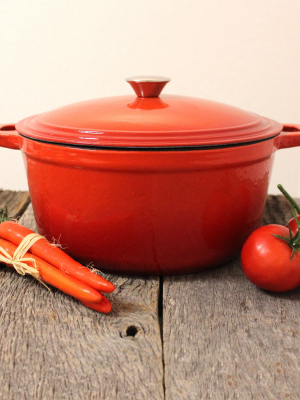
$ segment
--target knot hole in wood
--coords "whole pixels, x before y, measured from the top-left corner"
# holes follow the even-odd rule
[[[143,331],[143,328],[137,324],[131,324],[133,325],[124,326],[124,327],[120,332],[120,336],[123,338],[134,339],[137,335],[140,336],[140,335]]]
[[[129,326],[126,330],[126,336],[135,337],[136,333],[137,335],[138,330],[135,326],[131,325],[133,326]]]

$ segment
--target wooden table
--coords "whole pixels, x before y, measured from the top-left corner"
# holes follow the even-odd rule
[[[109,296],[114,310],[108,315],[103,315],[88,309],[68,296],[54,289],[51,293],[30,276],[22,277],[8,267],[0,268],[0,359],[0,399],[60,399],[150,400],[249,399],[300,399],[300,337],[299,330],[300,308],[300,289],[284,294],[273,294],[257,289],[243,275],[239,260],[228,265],[205,273],[167,277],[135,277],[106,275],[116,286],[116,291]],[[0,207],[7,204],[13,216],[22,216],[20,222],[34,230],[35,225],[28,192],[0,191]],[[284,223],[290,216],[289,206],[281,196],[269,196],[265,212],[264,223]]]

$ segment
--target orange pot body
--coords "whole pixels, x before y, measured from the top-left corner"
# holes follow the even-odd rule
[[[82,149],[42,143],[22,137],[21,148],[26,166],[31,199],[39,233],[50,239],[55,238],[65,247],[65,251],[84,264],[91,262],[103,271],[136,274],[174,274],[201,271],[229,261],[238,256],[244,242],[251,232],[261,224],[276,146],[275,138],[255,144],[215,149],[176,151],[123,151]]]

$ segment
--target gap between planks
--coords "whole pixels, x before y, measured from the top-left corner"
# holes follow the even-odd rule
[[[4,394],[9,398],[17,393],[41,399],[51,399],[58,395],[64,398],[127,399],[164,398],[163,381],[163,368],[165,372],[166,400],[211,398],[218,399],[243,398],[300,398],[296,385],[299,372],[299,344],[298,317],[299,291],[284,295],[267,295],[253,287],[241,274],[239,262],[207,273],[160,278],[135,278],[110,276],[118,288],[114,309],[115,314],[107,318],[82,307],[61,293],[53,291],[52,306],[45,313],[45,304],[50,306],[49,299],[41,289],[30,277],[25,278],[26,284],[10,270],[5,272],[11,280],[6,288],[9,296],[2,296],[1,325],[12,341],[0,347],[5,369],[0,375],[6,374],[2,385]],[[265,223],[273,222],[282,223],[289,217],[289,208],[280,196],[269,196],[265,216]],[[34,221],[30,205],[20,222],[32,228]],[[130,325],[138,328],[134,337],[126,337]],[[3,302],[9,311],[10,321],[5,320]],[[155,309],[159,306],[161,316],[160,327]],[[141,320],[145,313],[152,317],[143,324]],[[93,352],[86,348],[87,343],[93,347]],[[82,325],[88,327],[88,331],[82,331]],[[278,352],[274,351],[275,345],[280,345]],[[31,372],[28,362],[35,367]],[[127,340],[125,347],[120,338]],[[267,359],[263,349],[269,351]],[[131,364],[139,360],[135,368]],[[151,335],[156,338],[153,344]],[[86,352],[90,358],[87,363]],[[228,310],[227,304],[233,305]],[[120,355],[121,348],[125,354]]]
[[[110,275],[106,276],[116,285],[116,291],[109,296],[113,306],[111,314],[103,315],[87,308],[68,296],[54,289],[51,294],[31,277],[20,277],[8,267],[0,270],[0,336],[5,339],[0,342],[0,384],[3,398],[64,399],[93,399],[132,400],[164,399],[163,380],[162,346],[158,316],[159,277],[134,277]],[[31,204],[19,222],[32,229],[36,229]]]

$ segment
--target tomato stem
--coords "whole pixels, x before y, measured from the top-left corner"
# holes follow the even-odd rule
[[[295,235],[294,237],[293,237],[290,225],[288,225],[290,238],[281,235],[273,234],[273,236],[279,239],[284,241],[292,250],[291,258],[290,259],[292,260],[296,252],[296,251],[300,252],[300,243],[299,245],[300,239],[300,223],[297,217],[296,213],[296,209],[293,205],[291,208],[292,214],[297,223],[298,231]]]
[[[292,207],[291,209],[293,217],[297,225],[298,230],[294,237],[293,238],[291,227],[289,223],[288,226],[290,238],[287,238],[282,236],[276,235],[272,235],[286,242],[292,250],[291,259],[292,260],[296,252],[296,251],[300,252],[300,222],[298,219],[296,211],[297,211],[300,216],[300,207],[295,201],[283,187],[281,184],[276,185],[278,188],[285,197],[288,200]]]
[[[290,203],[297,211],[299,215],[300,213],[300,208],[298,204],[295,201],[283,187],[281,184],[278,184],[277,186],[278,188]],[[297,220],[297,218],[294,219]]]
[[[292,243],[293,247],[297,246],[299,244],[300,240],[300,223],[298,219],[296,214],[296,210],[295,207],[292,207],[292,214],[294,218],[297,225],[298,231],[294,237],[292,239]]]

